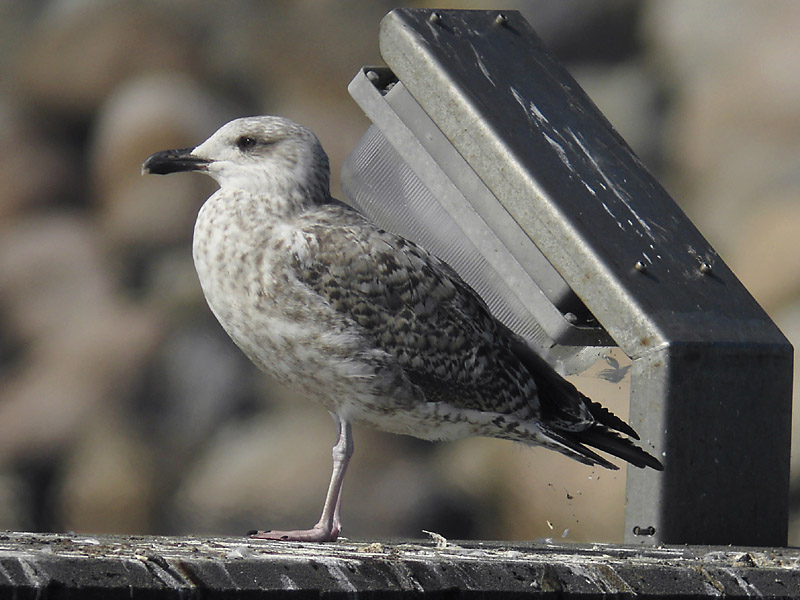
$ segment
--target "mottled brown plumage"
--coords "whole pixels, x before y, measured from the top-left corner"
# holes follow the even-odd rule
[[[329,409],[340,429],[340,441],[334,449],[334,472],[320,523],[310,530],[260,532],[255,536],[274,539],[335,540],[340,528],[341,484],[352,447],[350,423],[357,420],[387,431],[431,439],[453,439],[474,435],[497,437],[551,448],[585,463],[617,468],[587,446],[592,446],[641,467],[662,468],[659,462],[627,439],[637,435],[628,425],[589,399],[551,369],[527,344],[495,319],[480,298],[450,267],[412,242],[376,227],[353,209],[329,197],[327,158],[315,136],[305,128],[275,116],[233,120],[194,150],[159,152],[145,162],[143,170],[156,173],[190,170],[205,171],[219,182],[221,188],[202,206],[195,228],[193,257],[208,305],[235,342],[261,369]]]

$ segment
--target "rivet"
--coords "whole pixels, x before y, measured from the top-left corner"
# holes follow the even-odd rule
[[[440,24],[441,22],[441,14],[437,12],[432,12],[429,17],[429,22],[433,24]]]
[[[700,265],[699,269],[702,274],[706,275],[711,274],[713,269],[711,264],[706,262],[702,262]]]
[[[380,78],[378,74],[374,71],[373,70],[369,70],[366,74],[367,79],[374,84],[377,84]]]
[[[508,20],[507,16],[501,13],[499,13],[496,17],[494,23],[499,26],[503,26],[507,24]]]
[[[563,315],[565,319],[568,323],[573,324],[577,323],[578,319],[576,315],[572,312],[568,312]]]
[[[641,273],[645,273],[646,272],[648,267],[645,263],[641,261],[637,261],[634,266],[635,270]]]
[[[655,527],[651,526],[646,527],[642,527],[637,525],[638,526],[634,526],[632,531],[634,535],[641,536],[651,536],[655,535],[656,531]]]

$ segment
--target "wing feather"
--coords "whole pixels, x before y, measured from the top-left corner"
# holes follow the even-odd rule
[[[500,328],[483,301],[450,267],[411,241],[373,226],[354,213],[343,220],[341,214],[326,221],[316,215],[305,231],[316,240],[315,247],[296,266],[300,279],[315,292],[328,300],[336,310],[353,320],[377,347],[394,356],[411,381],[420,386],[431,401],[445,401],[454,406],[530,417],[536,410],[536,389],[533,379],[510,349],[506,331]],[[328,207],[327,212],[344,211],[339,207]]]

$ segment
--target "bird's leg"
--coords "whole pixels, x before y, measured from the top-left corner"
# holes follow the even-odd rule
[[[340,512],[343,481],[348,463],[353,453],[352,429],[350,423],[343,421],[334,415],[339,431],[338,441],[332,450],[333,464],[333,470],[325,502],[320,519],[316,525],[310,529],[281,531],[277,530],[265,531],[259,531],[251,535],[252,538],[288,541],[314,541],[318,542],[335,541],[338,537],[341,527]]]
[[[353,454],[354,447],[350,422],[345,422],[334,416],[339,429],[339,438],[336,445],[332,448],[333,468],[331,480],[322,513],[317,526],[323,525],[330,531],[331,541],[337,539],[341,529],[341,519],[340,515],[343,481],[348,463]]]

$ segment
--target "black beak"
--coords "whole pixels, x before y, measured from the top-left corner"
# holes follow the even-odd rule
[[[206,159],[195,156],[191,154],[193,148],[185,148],[162,151],[153,154],[145,160],[142,166],[142,174],[157,174],[162,175],[176,172],[202,170],[210,161]]]

